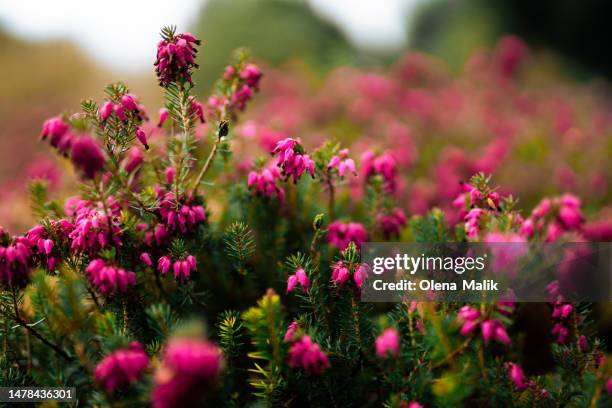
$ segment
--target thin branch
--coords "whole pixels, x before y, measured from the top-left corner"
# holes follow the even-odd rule
[[[20,315],[19,311],[19,307],[17,303],[17,298],[15,288],[16,287],[12,286],[12,296],[15,316],[14,317],[16,322],[23,327],[30,333],[48,347],[50,348],[57,354],[66,360],[70,361],[71,359],[69,355],[62,349],[57,345],[53,343],[47,339],[42,335],[31,325],[25,322]]]

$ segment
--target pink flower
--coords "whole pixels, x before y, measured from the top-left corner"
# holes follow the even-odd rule
[[[407,219],[403,210],[399,208],[394,208],[391,212],[379,214],[376,219],[377,226],[382,232],[386,240],[392,237],[399,237],[401,230],[406,224]]]
[[[73,136],[69,130],[70,128],[68,124],[64,122],[62,118],[58,116],[49,119],[44,122],[41,134],[41,139],[44,140],[49,139],[51,146],[57,149],[60,154],[67,155],[71,148],[73,141]]]
[[[296,334],[299,327],[297,321],[293,321],[288,327],[284,336],[284,342],[288,342],[293,340]]]
[[[579,336],[578,342],[579,348],[581,352],[586,353],[589,351],[589,344],[587,339],[586,336],[582,335]]]
[[[485,212],[485,210],[478,208],[472,208],[465,217],[465,227],[468,238],[472,239],[477,238],[480,229],[479,225],[480,219]]]
[[[137,147],[132,147],[129,151],[126,158],[125,167],[126,172],[131,173],[136,169],[140,167],[140,166],[144,161],[144,157],[141,149]]]
[[[58,116],[46,120],[43,124],[41,135],[41,139],[44,140],[48,138],[54,139],[55,138],[60,138],[69,131],[69,125],[63,121],[63,117]]]
[[[236,72],[236,69],[231,65],[227,65],[224,70],[223,77],[226,81],[230,81],[234,76]]]
[[[260,70],[255,64],[249,63],[240,71],[240,78],[245,81],[245,83],[247,86],[256,90],[258,89],[259,82],[262,76],[262,74]]]
[[[139,258],[146,266],[151,267],[153,266],[153,262],[152,261],[149,253],[145,252],[142,252]]]
[[[553,327],[551,334],[556,337],[555,342],[562,344],[566,343],[569,339],[569,331],[567,327],[562,323],[556,323]]]
[[[157,51],[156,70],[160,85],[165,87],[172,82],[192,82],[191,73],[191,69],[196,66],[195,61],[196,52],[195,45],[200,45],[200,41],[192,35],[187,32],[182,34],[174,35],[169,41],[163,40],[158,43]]]
[[[612,219],[596,221],[583,225],[582,230],[583,234],[585,238],[591,241],[596,241],[607,242],[612,241]]]
[[[612,378],[611,378],[607,380],[606,385],[606,389],[609,395],[612,396]]]
[[[330,160],[327,166],[328,170],[337,169],[339,177],[342,178],[349,172],[356,176],[357,174],[355,164],[353,160],[348,157],[348,149],[344,149],[339,152],[339,155],[334,155]]]
[[[138,126],[135,131],[135,135],[139,142],[140,142],[148,151],[149,147],[147,143],[147,137],[146,133],[142,127]]]
[[[104,122],[108,119],[113,112],[113,104],[111,101],[107,101],[100,107],[99,112],[101,121]]]
[[[167,120],[169,113],[167,109],[165,108],[161,108],[158,113],[159,115],[159,120],[157,125],[158,127],[162,127],[166,120]]]
[[[303,268],[302,269],[301,267],[297,269],[296,274],[298,281],[304,290],[306,292],[307,292],[310,285],[310,281],[306,273]]]
[[[295,288],[297,284],[298,280],[296,275],[294,274],[293,274],[288,277],[287,286],[287,293],[291,293]]]
[[[160,365],[155,373],[153,389],[151,393],[151,400],[154,408],[161,408],[198,406],[207,387],[213,384],[218,378],[223,366],[221,350],[215,345],[207,341],[192,339],[176,339],[170,341],[166,347]]]
[[[184,259],[180,260],[176,260],[173,265],[173,270],[175,279],[180,280],[187,280],[190,276],[191,272],[197,271],[197,262],[194,256],[189,255]]]
[[[196,100],[195,96],[190,96],[189,99],[189,112],[199,119],[201,123],[205,123],[204,111],[204,107],[203,104]]]
[[[356,285],[359,289],[361,289],[366,280],[368,275],[369,269],[368,265],[364,264],[362,264],[358,266],[353,275],[353,278]]]
[[[308,171],[313,179],[315,174],[314,165],[315,165],[308,155],[304,154],[304,150],[297,140],[289,138],[287,138],[278,142],[273,152],[273,155],[278,155],[278,159],[277,166],[282,169],[281,174],[287,179],[293,177],[294,182],[297,183],[304,172]]]
[[[310,281],[306,273],[302,267],[299,267],[296,272],[288,277],[287,288],[287,293],[291,293],[294,289],[298,282],[299,283],[304,293],[307,293],[310,286]]]
[[[332,275],[331,279],[333,283],[337,285],[341,285],[348,280],[350,276],[350,272],[347,266],[342,262],[338,262],[332,266]]]
[[[127,349],[120,349],[108,355],[96,366],[94,374],[96,381],[101,384],[108,393],[112,393],[119,389],[124,388],[138,381],[149,364],[149,359],[147,355],[144,351],[141,344],[133,341]]]
[[[171,260],[166,256],[163,256],[158,259],[158,271],[163,275],[167,274],[170,269],[171,264]]]
[[[174,167],[167,167],[164,172],[167,184],[170,185],[172,184],[176,173],[176,171]]]
[[[29,239],[22,237],[15,237],[8,246],[0,246],[0,283],[5,287],[9,287],[14,285],[19,286],[25,285],[29,281],[31,269],[30,258],[32,253],[29,245]]]
[[[508,363],[509,375],[510,379],[517,389],[521,391],[527,388],[527,385],[525,381],[525,377],[524,373],[522,369],[518,364],[512,363]]]
[[[376,349],[376,353],[379,358],[383,359],[391,357],[398,357],[400,348],[400,339],[398,331],[394,328],[387,328],[381,335],[376,338],[375,345]]]
[[[74,227],[67,237],[71,240],[70,246],[72,250],[79,252],[84,252],[94,256],[100,249],[109,247],[112,244],[118,247],[122,245],[121,241],[122,229],[120,224],[121,208],[117,202],[113,197],[109,197],[104,204],[100,202],[95,203],[85,200],[78,199],[72,201],[73,208],[65,213],[75,215],[74,223]]]
[[[173,193],[166,193],[161,197],[159,210],[162,220],[166,226],[169,232],[173,232],[177,231],[183,234],[194,231],[197,226],[206,220],[205,209],[199,205],[193,205],[185,203],[177,205],[175,198]]]
[[[560,303],[556,303],[553,310],[552,317],[558,319],[564,319],[568,317],[571,313],[573,311],[573,307],[571,304],[567,303],[564,304]]]
[[[102,170],[105,164],[105,158],[102,150],[96,142],[89,136],[84,135],[72,141],[71,154],[73,165],[82,172],[88,179],[93,179],[98,172]]]
[[[462,326],[460,330],[461,335],[465,336],[472,332],[473,330],[477,328],[480,323],[480,314],[479,310],[470,306],[466,305],[461,308],[458,313],[458,318],[461,323],[462,321]]]
[[[397,187],[396,176],[396,162],[394,158],[390,153],[386,152],[381,155],[377,156],[370,149],[361,156],[362,166],[362,173],[366,179],[374,175],[381,175],[384,181],[384,190],[388,193],[394,193]]]
[[[85,271],[85,272],[93,286],[103,295],[107,296],[112,294],[123,293],[127,292],[129,288],[136,285],[135,276],[134,272],[127,271],[124,269],[111,265],[105,264],[107,263],[103,260],[99,258],[90,262]]]
[[[138,111],[138,105],[137,100],[135,96],[130,94],[124,94],[121,98],[120,100],[123,107],[129,111],[136,112]]]
[[[501,77],[508,79],[514,76],[518,70],[519,65],[524,59],[527,53],[527,48],[524,42],[519,38],[515,36],[504,36],[498,43],[496,49]]]
[[[487,344],[493,339],[503,344],[507,345],[511,344],[511,340],[501,322],[494,320],[488,320],[481,323],[481,328],[484,342]]]
[[[256,194],[269,198],[276,196],[280,203],[284,202],[285,194],[283,190],[277,184],[282,178],[277,166],[271,165],[258,172],[252,171],[248,174],[247,181],[248,187],[256,192]]]
[[[314,375],[319,375],[326,369],[330,367],[330,364],[327,356],[321,349],[319,345],[313,342],[309,336],[304,335],[291,346],[289,353],[289,365],[294,368],[298,367],[301,368],[309,374]]]
[[[231,97],[231,107],[240,111],[244,111],[246,107],[247,102],[253,97],[253,89],[246,85],[244,85],[234,92]]]
[[[354,242],[359,247],[368,239],[368,235],[363,225],[356,223],[344,223],[340,221],[335,221],[329,225],[327,236],[328,242],[341,250],[345,250],[350,242]]]

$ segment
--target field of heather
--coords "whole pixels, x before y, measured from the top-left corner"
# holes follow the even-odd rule
[[[16,106],[0,106],[6,122],[0,155],[0,335],[0,387],[12,387],[10,401],[0,391],[0,402],[43,402],[49,406],[119,407],[276,406],[291,407],[607,407],[612,406],[612,324],[610,268],[612,261],[612,98],[606,79],[580,80],[556,68],[561,63],[516,34],[504,34],[486,47],[474,48],[459,65],[422,51],[404,50],[382,64],[341,63],[319,68],[306,57],[281,64],[245,48],[225,50],[226,62],[220,72],[205,72],[209,39],[166,25],[150,47],[154,84],[134,74],[101,84],[114,72],[84,68],[89,62],[66,47],[73,70],[31,71],[36,81],[52,77],[29,94],[24,82],[11,88]],[[372,302],[371,290],[402,268],[399,250],[417,252],[412,260],[450,262],[446,275],[414,262],[413,279],[430,282],[424,291]],[[487,281],[468,297],[435,294],[433,279],[470,277],[476,268]],[[6,36],[6,55],[24,59],[23,47],[35,57],[43,54]],[[20,394],[14,391],[28,387],[71,388],[72,395]],[[197,83],[217,78],[209,92]],[[372,259],[371,247],[391,255]],[[499,280],[503,294],[488,294]]]

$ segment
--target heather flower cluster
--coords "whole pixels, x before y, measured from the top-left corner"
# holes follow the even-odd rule
[[[132,342],[127,349],[119,349],[108,355],[103,360],[99,362],[95,369],[94,374],[96,381],[100,383],[107,392],[112,393],[120,389],[128,386],[138,381],[142,376],[149,365],[149,359],[141,344],[137,342]]]
[[[167,86],[173,82],[192,82],[192,69],[197,67],[195,60],[197,52],[196,46],[200,45],[201,41],[189,33],[183,33],[175,35],[173,29],[168,29],[164,34],[165,38],[158,43],[157,50],[157,58],[155,64],[157,75],[161,86]]]

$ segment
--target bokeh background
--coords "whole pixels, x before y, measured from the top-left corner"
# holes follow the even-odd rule
[[[545,82],[558,80],[585,86],[606,100],[612,64],[608,41],[612,38],[606,1],[543,0],[536,2],[525,0],[312,0],[185,0],[175,3],[164,1],[123,1],[85,2],[74,0],[59,0],[51,2],[0,0],[0,177],[0,223],[16,234],[31,225],[26,186],[27,178],[45,176],[60,191],[70,190],[75,183],[69,168],[38,140],[42,120],[65,111],[75,111],[83,97],[101,99],[103,85],[121,79],[154,111],[162,103],[152,67],[159,28],[166,24],[174,24],[199,36],[204,42],[199,59],[201,67],[197,75],[197,92],[205,95],[221,72],[233,49],[240,46],[248,47],[258,62],[270,69],[294,73],[311,88],[326,86],[329,73],[346,66],[369,70],[389,70],[408,52],[423,52],[440,61],[452,75],[461,71],[470,57],[479,50],[494,47],[500,37],[509,33],[518,34],[529,46],[531,56],[538,61],[537,75]],[[261,100],[274,86],[275,76],[270,76],[261,89]],[[609,179],[612,168],[598,163],[602,180]],[[598,205],[609,197],[607,185],[603,184],[604,191]],[[537,154],[538,143],[524,148]]]

